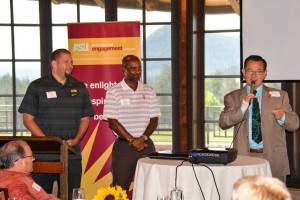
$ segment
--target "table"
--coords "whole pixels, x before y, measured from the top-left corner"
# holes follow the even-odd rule
[[[206,164],[203,166],[199,164],[192,164],[186,161],[183,165],[178,167],[183,162],[179,160],[169,160],[159,159],[143,158],[138,161],[134,181],[133,196],[133,200],[156,200],[158,195],[169,194],[172,187],[175,187],[175,181],[176,167],[177,167],[177,185],[183,188],[184,200],[202,200],[203,198],[200,188],[201,187],[204,196],[206,200],[218,200],[219,196],[217,191],[211,171],[207,168],[205,166],[209,167],[213,172],[219,192],[221,200],[231,200],[231,193],[233,188],[233,184],[240,178],[244,176],[253,175],[272,176],[270,166],[268,161],[264,159],[246,156],[238,156],[235,161],[226,165]],[[200,185],[198,185],[192,166],[193,166]]]
[[[0,136],[0,147],[9,141],[16,140],[25,140],[29,145],[34,154],[60,154],[60,162],[33,162],[33,172],[40,173],[60,173],[60,199],[64,200],[68,199],[68,153],[75,154],[75,148],[67,145],[66,141],[62,140],[58,137],[52,136],[44,136],[40,137],[32,136],[29,137],[25,136]]]

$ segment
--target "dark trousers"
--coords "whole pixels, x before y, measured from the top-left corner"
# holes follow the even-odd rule
[[[131,182],[135,173],[135,171],[138,159],[145,157],[151,153],[151,152],[155,152],[155,147],[152,140],[150,138],[145,142],[149,145],[145,149],[139,152],[135,150],[131,147],[129,147],[128,142],[124,140],[118,139],[115,142],[112,151],[112,159],[111,170],[113,178],[113,186],[114,186],[118,185],[122,187],[122,189],[127,190],[127,194],[128,193]]]
[[[82,166],[81,161],[82,160],[78,159],[70,160],[69,158],[68,163],[68,199],[72,199],[72,194],[73,188],[79,188],[80,186],[82,171]],[[52,194],[53,186],[54,181],[57,180],[58,186],[58,198],[60,195],[60,178],[59,174],[52,174],[38,173],[34,173],[33,172],[32,177],[36,183],[42,187],[47,193]]]

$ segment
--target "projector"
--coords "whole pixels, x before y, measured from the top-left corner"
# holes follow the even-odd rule
[[[233,148],[201,148],[197,149],[194,149],[189,152],[189,162],[195,164],[205,163],[210,164],[221,164],[225,165],[232,162],[236,160],[237,156],[237,149]]]

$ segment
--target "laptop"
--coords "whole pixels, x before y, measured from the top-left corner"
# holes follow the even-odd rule
[[[154,159],[160,159],[177,160],[189,160],[189,153],[173,152],[169,150],[164,150],[166,151],[162,151],[154,152],[149,154],[148,157]]]

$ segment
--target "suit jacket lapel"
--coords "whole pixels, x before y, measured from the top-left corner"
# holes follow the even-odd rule
[[[240,101],[240,103],[242,103],[244,96],[248,95],[247,94],[247,90],[245,85],[240,91],[239,95]]]
[[[270,109],[267,109],[268,105],[268,104],[270,101],[270,97],[269,93],[270,91],[269,87],[268,87],[264,85],[263,86],[262,96],[261,109],[261,115],[263,120],[263,115],[267,112],[265,111]]]

